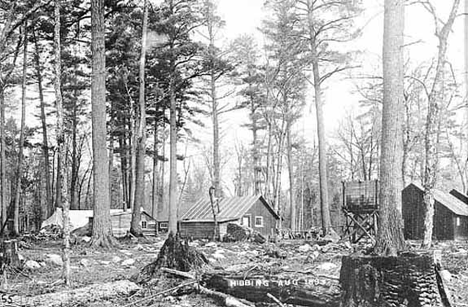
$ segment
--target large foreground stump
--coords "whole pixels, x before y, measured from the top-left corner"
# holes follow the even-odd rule
[[[157,259],[153,262],[145,266],[138,275],[133,278],[136,282],[141,283],[147,282],[153,278],[158,273],[159,269],[163,267],[185,272],[198,269],[209,263],[204,254],[189,246],[187,241],[182,241],[178,235],[173,235],[170,233],[159,253]]]
[[[342,290],[341,307],[363,307],[396,306],[401,307],[406,306],[411,307],[446,306],[450,305],[444,293],[440,293],[444,288],[437,276],[437,266],[432,255],[420,255],[407,253],[396,257],[370,256],[343,256],[340,280]]]

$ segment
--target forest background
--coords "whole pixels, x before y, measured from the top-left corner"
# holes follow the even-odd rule
[[[382,93],[381,58],[383,6],[375,1],[338,1],[339,7],[328,6],[323,13],[316,7],[315,27],[322,26],[325,34],[315,50],[322,55],[319,67],[321,82],[314,82],[312,64],[306,57],[312,51],[294,36],[305,34],[292,22],[311,1],[220,1],[216,4],[211,1],[148,1],[148,38],[145,71],[146,139],[142,206],[156,217],[166,216],[169,201],[170,91],[172,87],[177,108],[177,173],[179,213],[207,194],[210,186],[215,186],[218,197],[262,193],[284,217],[285,227],[302,229],[321,225],[319,150],[316,115],[317,93],[320,93],[323,110],[327,182],[332,222],[339,229],[342,181],[378,179]],[[60,204],[59,156],[55,132],[56,111],[53,83],[53,3],[45,1],[3,1],[1,10],[4,31],[10,21],[19,25],[7,36],[2,37],[1,98],[5,113],[2,135],[2,150],[5,154],[2,164],[2,212],[14,207],[14,222],[20,231],[39,229],[41,221],[51,215]],[[140,80],[139,71],[144,6],[142,1],[105,1],[106,42],[107,140],[112,208],[133,209],[137,186],[137,130],[142,107],[138,105]],[[65,168],[69,179],[70,209],[91,209],[93,205],[93,182],[91,126],[91,49],[90,4],[82,1],[62,1],[62,75],[61,81],[65,114],[66,148]],[[434,34],[448,17],[453,2],[407,1],[406,13],[404,154],[402,171],[404,184],[423,181],[425,161],[423,155],[429,90],[434,82],[438,52],[438,39]],[[442,112],[438,119],[437,154],[440,159],[437,188],[467,190],[466,74],[464,67],[464,21],[459,12],[450,34],[444,78]],[[168,49],[172,38],[176,48]],[[331,1],[317,1],[325,5]]]

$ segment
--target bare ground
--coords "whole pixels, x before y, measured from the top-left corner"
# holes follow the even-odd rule
[[[363,247],[343,243],[320,246],[304,240],[289,240],[275,244],[268,243],[262,245],[248,242],[230,243],[212,243],[196,241],[190,243],[207,256],[212,267],[240,273],[259,268],[284,274],[308,274],[315,278],[326,278],[339,291],[338,281],[342,256],[355,252]],[[147,264],[155,260],[163,242],[163,238],[152,238],[143,243],[128,240],[120,242],[120,246],[112,250],[97,250],[89,248],[84,242],[72,246],[71,266],[72,270],[72,290],[92,285],[109,283],[120,280],[129,280]],[[61,241],[50,239],[25,239],[20,245],[20,254],[24,262],[32,260],[40,264],[39,268],[27,268],[22,271],[8,270],[1,281],[1,290],[17,298],[33,297],[47,293],[61,293],[71,290],[61,283],[61,267],[50,260],[51,255],[60,255]],[[101,306],[196,306],[201,307],[222,306],[214,299],[194,292],[192,286],[181,287],[173,291],[166,291],[187,282],[171,276],[166,276],[153,281],[151,284],[131,293],[95,299],[91,297],[88,301],[70,302],[65,307],[90,306],[94,307]],[[442,251],[442,265],[450,274],[447,284],[452,297],[453,306],[457,307],[468,306],[468,243],[439,242],[433,248]],[[418,246],[413,241],[413,246]]]

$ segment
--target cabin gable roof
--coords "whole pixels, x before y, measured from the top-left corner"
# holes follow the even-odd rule
[[[219,222],[225,222],[239,219],[259,200],[277,220],[279,217],[262,196],[258,195],[252,196],[219,198],[219,212],[217,218]],[[208,197],[204,197],[196,202],[181,218],[182,221],[204,221],[209,222],[213,221],[213,216],[211,202]]]

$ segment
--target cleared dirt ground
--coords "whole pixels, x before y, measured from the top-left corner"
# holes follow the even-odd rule
[[[357,252],[364,247],[346,243],[330,244],[319,246],[310,241],[300,240],[287,240],[276,243],[258,244],[249,242],[227,243],[218,243],[197,241],[189,243],[205,254],[210,261],[210,267],[242,273],[254,268],[292,274],[298,273],[307,274],[314,278],[325,278],[339,291],[338,281],[342,256]],[[120,242],[120,246],[112,250],[97,250],[89,248],[85,242],[73,245],[71,258],[72,274],[72,282],[71,289],[78,289],[92,285],[107,284],[121,280],[128,280],[149,263],[155,260],[163,243],[163,238],[151,238],[144,242],[139,242],[128,240]],[[61,268],[59,263],[54,263],[53,259],[60,255],[61,240],[25,238],[20,243],[20,253],[23,263],[27,263],[27,267],[22,271],[7,270],[1,285],[3,292],[18,298],[32,297],[49,293],[65,293],[70,290],[60,282]],[[194,292],[192,285],[162,294],[160,293],[186,282],[178,278],[169,276],[153,281],[150,285],[128,294],[94,299],[92,294],[86,301],[67,302],[66,306],[221,306],[215,299]],[[442,251],[442,268],[446,270],[447,284],[451,293],[453,306],[468,306],[468,243],[438,242],[433,248]],[[413,247],[417,247],[417,242],[412,242]]]

